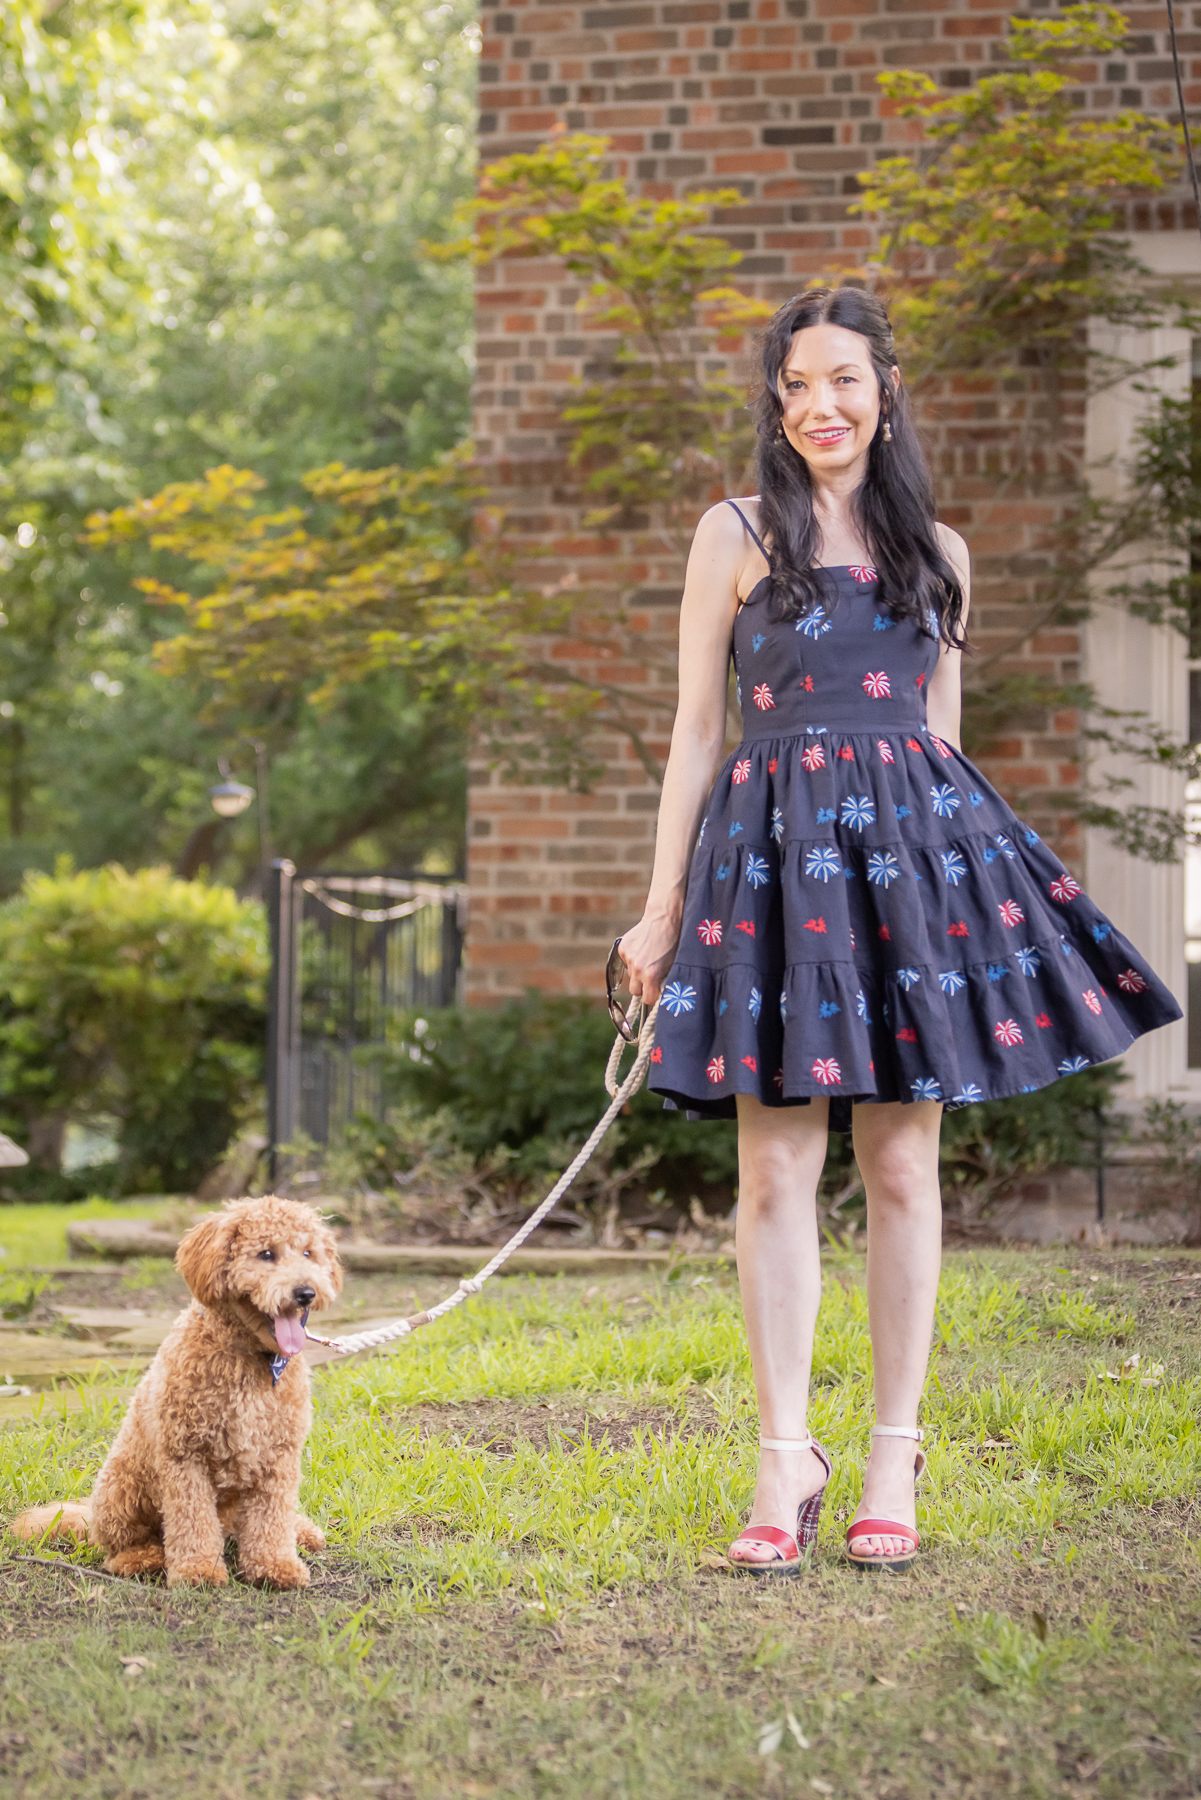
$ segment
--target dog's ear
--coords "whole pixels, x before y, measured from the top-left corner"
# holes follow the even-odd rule
[[[179,1245],[175,1257],[175,1266],[200,1304],[214,1304],[228,1295],[228,1265],[230,1248],[237,1222],[227,1214],[214,1214],[203,1219],[190,1229]]]
[[[329,1271],[334,1294],[340,1293],[343,1285],[343,1271],[334,1234],[322,1223],[314,1234],[314,1246],[320,1259]]]

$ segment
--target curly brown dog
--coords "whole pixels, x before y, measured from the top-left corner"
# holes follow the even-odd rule
[[[127,1577],[166,1567],[167,1584],[225,1584],[224,1540],[227,1532],[238,1541],[240,1575],[249,1581],[288,1589],[306,1587],[310,1576],[296,1549],[321,1550],[326,1542],[320,1530],[298,1510],[302,1449],[312,1422],[302,1314],[329,1305],[341,1289],[342,1275],[333,1236],[313,1209],[292,1200],[269,1197],[234,1201],[187,1232],[174,1259],[195,1300],[175,1322],[140,1384],[88,1502],[39,1506],[20,1516],[10,1529],[26,1540],[51,1532],[85,1539],[107,1550],[106,1570]]]

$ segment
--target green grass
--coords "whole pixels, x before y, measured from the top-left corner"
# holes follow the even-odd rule
[[[68,1260],[67,1233],[68,1224],[87,1219],[110,1218],[154,1218],[178,1203],[160,1200],[145,1201],[91,1198],[68,1206],[49,1204],[17,1204],[0,1206],[0,1271],[52,1266]]]
[[[305,1796],[482,1794],[680,1800],[687,1796],[1101,1796],[1201,1794],[1201,1564],[1194,1509],[1201,1464],[1201,1257],[1055,1251],[947,1259],[926,1413],[932,1459],[918,1514],[926,1548],[909,1577],[860,1576],[839,1561],[841,1531],[857,1500],[870,1415],[866,1315],[858,1260],[831,1254],[816,1349],[813,1424],[837,1458],[816,1558],[798,1581],[754,1582],[711,1566],[742,1518],[753,1482],[755,1422],[737,1295],[731,1279],[630,1279],[585,1292],[585,1282],[509,1279],[392,1355],[319,1372],[303,1502],[332,1540],[305,1596],[265,1595],[235,1586],[215,1596],[91,1581],[63,1570],[6,1564],[0,1777],[19,1796]],[[69,1414],[49,1395],[39,1415],[0,1430],[3,1505],[85,1492],[120,1416],[110,1393]],[[130,1676],[119,1657],[151,1659]]]

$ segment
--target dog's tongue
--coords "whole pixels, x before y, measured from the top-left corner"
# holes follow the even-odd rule
[[[304,1327],[299,1317],[281,1315],[274,1320],[274,1333],[281,1351],[286,1355],[294,1355],[303,1350],[305,1345],[305,1336]]]

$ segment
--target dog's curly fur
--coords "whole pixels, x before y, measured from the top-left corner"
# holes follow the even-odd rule
[[[82,1538],[107,1550],[106,1570],[127,1577],[165,1567],[168,1586],[226,1583],[225,1533],[237,1539],[240,1575],[251,1582],[289,1589],[306,1587],[310,1576],[296,1549],[321,1550],[323,1533],[298,1510],[302,1450],[311,1422],[308,1369],[302,1354],[292,1354],[274,1386],[270,1361],[279,1348],[273,1322],[329,1305],[341,1289],[342,1275],[334,1238],[312,1207],[273,1196],[233,1201],[188,1231],[175,1259],[195,1301],[176,1321],[140,1384],[88,1502],[38,1506],[15,1520],[11,1530],[24,1540],[56,1534]]]

